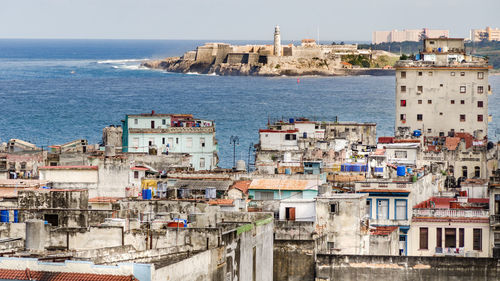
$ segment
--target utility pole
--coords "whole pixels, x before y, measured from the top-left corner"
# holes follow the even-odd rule
[[[239,145],[239,137],[237,136],[231,136],[230,139],[230,144],[234,145],[233,146],[233,170],[236,166],[235,165],[235,149],[236,145]]]

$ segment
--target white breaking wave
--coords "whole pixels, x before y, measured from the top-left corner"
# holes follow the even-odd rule
[[[117,69],[129,69],[134,70],[145,69],[149,69],[140,65],[113,65],[112,68]]]
[[[216,74],[217,73],[203,74],[195,72],[187,72],[184,74],[188,75],[192,75],[207,76],[220,76]]]
[[[141,62],[149,59],[144,58],[142,59],[131,59],[113,60],[109,60],[97,61],[98,64],[121,64],[133,62]]]

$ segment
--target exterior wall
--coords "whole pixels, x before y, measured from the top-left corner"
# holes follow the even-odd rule
[[[386,151],[387,161],[390,163],[401,165],[409,165],[416,166],[417,161],[418,149],[418,145],[413,146],[409,146],[406,144],[390,144],[386,145]],[[402,151],[406,152],[406,158],[398,158],[396,154],[397,151]]]
[[[213,278],[217,270],[217,259],[218,249],[212,249],[200,253],[167,266],[156,269],[154,275],[154,280],[168,280],[172,281],[193,280],[218,280],[217,278]]]
[[[318,254],[316,265],[316,280],[321,281],[331,280],[356,281],[367,281],[406,280],[404,281],[417,280],[442,281],[449,280],[476,280],[491,281],[500,279],[500,273],[498,270],[498,259],[492,259],[462,258],[458,259],[453,257],[405,257],[383,256],[363,256],[333,255]]]
[[[370,235],[370,240],[369,253],[370,255],[389,256],[399,256],[399,239],[398,230],[396,230],[387,235]]]
[[[368,254],[369,244],[368,229],[362,226],[368,224],[362,219],[366,213],[366,195],[353,194],[345,195],[341,195],[329,197],[318,197],[316,209],[316,232],[320,235],[326,235],[328,242],[333,243],[334,250],[336,254]],[[337,204],[338,207],[336,213],[331,213],[331,204]],[[349,196],[357,196],[350,199]]]
[[[297,139],[297,132],[281,132],[277,131],[275,132],[263,131],[265,132],[260,132],[259,136],[260,142],[260,149],[265,150],[298,150]],[[286,140],[285,138],[287,134],[295,135],[296,140]]]
[[[468,222],[470,223],[444,222],[417,222],[413,221],[409,234],[411,243],[409,247],[409,255],[414,256],[434,256],[440,254],[436,254],[437,241],[436,228],[442,228],[442,248],[445,248],[445,228],[456,228],[456,246],[459,246],[459,228],[463,228],[465,229],[463,254],[460,256],[483,257],[491,257],[490,248],[490,232],[489,223],[476,223]],[[481,245],[481,251],[473,250],[473,228],[477,228],[482,230]],[[419,249],[420,243],[420,227],[428,227],[428,249]]]
[[[290,207],[295,208],[295,221],[307,221],[314,222],[316,219],[316,202],[313,200],[283,200],[280,202],[279,217],[280,220],[286,220],[286,208]]]
[[[51,182],[66,183],[78,182],[83,183],[97,183],[99,179],[99,174],[98,170],[92,169],[40,169],[40,180],[46,180]]]
[[[252,196],[255,200],[259,200],[261,199],[256,199],[256,192],[273,192],[274,194],[273,200],[277,200],[293,198],[297,199],[300,198],[300,193],[302,199],[312,199],[316,197],[319,191],[315,190],[294,190],[296,191],[288,190],[265,190],[259,189],[257,190],[253,189],[249,189],[249,196]]]
[[[441,133],[447,135],[452,129],[456,132],[467,132],[473,134],[478,130],[482,131],[481,136],[487,135],[488,119],[488,68],[471,68],[447,67],[435,68],[431,67],[425,68],[396,68],[396,110],[395,133],[397,137],[399,128],[409,127],[410,133],[414,130],[421,130],[423,135],[432,136],[437,136]],[[459,117],[465,113],[466,121],[461,122]],[[459,93],[462,86],[466,86],[466,93]],[[478,80],[478,72],[483,72],[483,78]],[[478,86],[483,86],[483,93],[478,93]],[[417,114],[422,114],[422,121],[417,120]],[[478,122],[478,115],[483,115],[483,121]],[[406,106],[401,106],[401,100],[406,100]],[[406,114],[406,120],[401,120],[401,114]],[[483,107],[478,107],[478,101],[483,102]],[[402,72],[406,73],[406,78],[402,78]],[[401,86],[406,87],[406,91],[402,91]],[[421,92],[417,90],[419,86],[423,88]],[[420,77],[418,72],[423,73]],[[464,104],[460,104],[463,99]]]

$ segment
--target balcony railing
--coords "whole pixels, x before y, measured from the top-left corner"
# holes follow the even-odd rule
[[[488,218],[489,214],[488,210],[478,209],[472,209],[474,210],[466,209],[413,209],[413,217],[452,217],[481,218]]]

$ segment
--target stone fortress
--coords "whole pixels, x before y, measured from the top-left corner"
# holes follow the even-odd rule
[[[233,45],[225,43],[207,43],[202,46],[198,46],[196,50],[188,51],[181,57],[172,57],[161,60],[144,62],[143,66],[156,69],[161,69],[171,72],[187,73],[192,72],[206,74],[229,75],[285,76],[316,75],[328,76],[343,75],[394,75],[393,71],[389,69],[359,68],[342,61],[342,57],[349,55],[361,55],[371,60],[383,55],[390,57],[394,55],[387,52],[358,49],[358,44],[323,45],[319,44],[313,39],[303,39],[300,45],[296,46],[292,44],[282,45],[281,40],[280,27],[275,26],[274,45]]]

